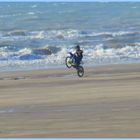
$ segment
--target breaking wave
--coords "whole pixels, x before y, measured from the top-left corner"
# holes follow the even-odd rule
[[[10,36],[11,38],[17,36],[25,36],[29,38],[29,37],[32,38],[47,38],[64,39],[68,39],[82,37],[107,37],[111,38],[109,37],[125,36],[129,36],[140,35],[140,32],[134,32],[128,31],[130,32],[125,31],[113,32],[99,32],[99,33],[91,31],[84,31],[69,29],[64,29],[62,30],[49,30],[43,31],[45,30],[39,31],[33,31],[19,30],[15,30],[3,33],[1,31],[0,35],[4,38],[6,36]],[[31,12],[29,12],[29,14],[34,14]]]
[[[51,46],[47,46],[42,48],[37,49],[33,49],[25,48],[15,52],[9,51],[5,48],[0,48],[0,59],[1,63],[0,65],[1,69],[11,68],[16,69],[21,69],[25,68],[25,69],[29,68],[33,69],[37,68],[38,69],[43,68],[47,68],[50,66],[55,66],[64,65],[65,61],[65,57],[67,56],[69,51],[74,52],[74,49],[71,47],[62,46],[57,47]],[[121,48],[112,48],[105,46],[102,44],[101,44],[94,46],[82,46],[84,51],[84,56],[83,61],[87,64],[91,65],[96,64],[102,64],[117,63],[140,60],[140,43],[136,43],[132,45],[134,46],[125,46]]]
[[[31,68],[31,69],[38,68],[46,68],[49,66],[64,65],[65,58],[69,51],[75,51],[73,46],[77,43],[81,45],[81,46],[84,51],[84,62],[91,65],[93,64],[97,64],[116,63],[137,61],[140,60],[140,32],[127,32],[123,31],[117,32],[101,32],[97,33],[92,31],[85,30],[87,31],[76,30],[70,29],[64,29],[60,30],[50,30],[34,31],[20,30],[4,31],[0,31],[0,66],[1,70]]]

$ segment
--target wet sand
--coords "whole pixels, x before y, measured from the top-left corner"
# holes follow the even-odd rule
[[[71,137],[140,137],[140,64],[130,64],[126,65],[114,65],[85,68],[85,76],[82,78],[77,77],[75,69],[42,70],[14,72],[1,72],[0,75],[0,137]]]

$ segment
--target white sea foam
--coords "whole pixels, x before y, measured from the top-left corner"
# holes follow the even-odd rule
[[[31,49],[26,48],[21,50],[14,53],[14,56],[11,52],[5,53],[7,52],[1,53],[0,54],[0,58],[6,58],[6,57],[11,58],[7,61],[1,61],[0,68],[1,66],[1,70],[6,68],[15,69],[25,68],[25,69],[29,68],[34,69],[46,68],[49,66],[53,66],[64,65],[65,63],[65,58],[68,54],[69,51],[74,51],[74,49],[67,49],[69,48],[65,46],[61,46],[62,49],[56,53],[52,53],[51,55],[46,55],[38,59],[38,57],[34,57],[34,55]],[[102,43],[93,47],[94,46],[89,46],[83,47],[84,53],[84,57],[83,59],[86,64],[96,64],[115,63],[119,63],[125,61],[130,61],[134,59],[140,59],[140,47],[136,46],[125,46],[121,48],[105,48]],[[21,56],[26,56],[25,59],[20,59]],[[13,59],[11,59],[12,55],[13,57]],[[89,49],[84,49],[84,48],[88,48]],[[30,58],[31,56],[31,60]]]
[[[97,37],[99,37],[98,41],[101,40],[107,41],[112,40],[117,37],[120,36],[135,35],[139,35],[140,37],[140,32],[127,32],[123,31],[115,32],[101,32],[97,33],[93,31],[81,31],[72,29],[68,29],[66,30],[49,30],[31,31],[19,30],[11,31],[7,33],[0,33],[1,38],[0,39],[1,40],[9,40],[14,41],[19,40],[36,39],[50,39],[61,40],[63,39],[68,40],[75,39],[79,40],[79,38],[84,38],[88,39],[88,37],[93,37],[94,40]]]
[[[104,46],[104,44],[99,42],[103,41],[107,42],[106,44],[110,43],[110,40],[116,39],[117,37],[126,36],[130,36],[134,34],[139,36],[140,32],[127,32],[123,31],[115,32],[101,32],[97,33],[93,31],[82,31],[70,29],[64,29],[60,30],[47,30],[33,31],[29,31],[19,30],[9,31],[5,33],[1,31],[0,34],[0,41],[2,42],[0,48],[0,66],[1,70],[4,69],[11,68],[15,69],[27,67],[32,68],[42,68],[47,67],[50,65],[64,65],[65,61],[65,57],[67,56],[67,52],[74,51],[73,47],[73,43],[76,39],[80,43],[84,51],[84,61],[88,64],[94,64],[98,63],[102,64],[115,62],[128,61],[140,59],[140,43],[138,40],[134,43],[125,43],[120,46],[112,43],[112,47],[108,45]],[[53,46],[52,44],[48,49],[49,44],[48,41],[56,41],[59,43]],[[10,42],[13,46],[4,45]],[[96,44],[92,44],[92,40],[97,41]],[[36,47],[36,42],[40,44]],[[22,44],[18,42],[18,41],[24,42]],[[45,47],[41,47],[42,43]],[[16,40],[18,44],[16,47]],[[58,44],[61,42],[62,40],[62,44]],[[113,45],[117,45],[114,48]]]
[[[16,13],[18,14],[8,14],[0,15],[0,19],[1,18],[14,17],[20,16],[24,14],[21,13]]]
[[[42,39],[46,37],[45,31],[33,31],[35,32],[30,32],[28,37],[31,39],[35,39],[33,38],[38,39]]]
[[[90,34],[88,35],[93,36],[107,36],[111,37],[112,35],[112,37],[121,36],[135,34],[139,34],[139,32],[123,31],[120,31],[116,32],[103,32],[97,33],[93,32]]]
[[[78,30],[74,30],[71,29],[67,30],[54,30],[46,32],[49,37],[62,37],[66,39],[68,39],[78,37],[86,37],[86,36],[90,37],[94,36],[93,37],[99,36],[110,37],[108,38],[114,37],[127,35],[140,34],[140,32],[132,32],[128,31],[130,32],[125,31],[111,32],[103,32],[97,33],[92,31],[86,32],[85,33]]]
[[[19,50],[17,53],[20,55],[30,54],[32,51],[32,50],[28,48],[26,48]]]
[[[38,6],[35,4],[30,7],[32,8],[36,8]]]
[[[68,39],[79,36],[79,34],[77,30],[51,30],[53,31],[46,32],[46,35],[52,38],[61,38]]]
[[[76,30],[70,29],[68,30],[58,30],[44,31],[40,31],[32,32],[32,36],[30,37],[35,38],[49,38],[64,39],[71,39],[81,37],[92,37],[101,36],[108,37],[108,41],[110,39],[112,39],[112,37],[127,35],[129,35],[134,34],[139,32],[122,32],[124,31],[116,32],[99,32],[101,33],[91,32],[83,33],[83,32]]]
[[[29,12],[26,14],[30,15],[34,15],[36,13],[34,12]]]

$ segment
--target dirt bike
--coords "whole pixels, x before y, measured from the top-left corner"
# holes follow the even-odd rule
[[[75,59],[74,54],[73,54],[70,52],[69,51],[70,56],[67,56],[65,60],[65,63],[68,68],[71,68],[72,67],[76,69],[77,70],[77,74],[80,78],[81,77],[84,75],[84,69],[82,65],[81,67],[82,62],[78,65],[74,62],[76,62]]]

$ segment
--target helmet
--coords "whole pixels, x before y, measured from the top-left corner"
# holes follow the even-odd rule
[[[80,46],[78,44],[75,48],[79,50],[80,48]]]

